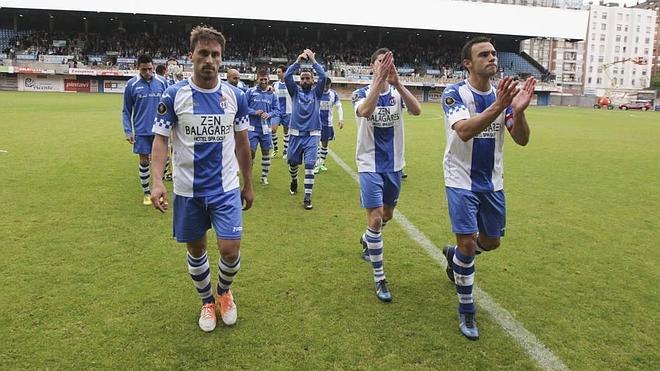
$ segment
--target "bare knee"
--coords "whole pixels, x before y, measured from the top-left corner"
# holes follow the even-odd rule
[[[457,235],[457,246],[459,250],[463,255],[470,256],[474,256],[476,253],[476,249],[477,245],[473,235]]]
[[[219,240],[218,245],[220,253],[222,259],[229,263],[233,263],[239,258],[240,252],[240,240]]]
[[[493,238],[485,237],[480,235],[478,238],[479,240],[479,245],[483,250],[487,251],[491,251],[497,249],[500,245],[500,238]]]

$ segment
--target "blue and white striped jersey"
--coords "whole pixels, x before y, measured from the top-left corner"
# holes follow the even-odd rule
[[[403,111],[405,106],[399,92],[394,88],[390,86],[386,92],[379,95],[376,108],[371,116],[367,118],[357,116],[357,110],[367,97],[371,86],[367,86],[352,92],[353,109],[356,119],[358,132],[357,137],[356,159],[358,172],[393,172],[400,171],[405,165],[404,153],[405,149]]]
[[[150,81],[145,80],[138,74],[127,82],[124,92],[123,100],[122,121],[123,128],[125,135],[153,135],[151,128],[153,124],[153,118],[156,114],[156,109],[160,101],[162,93],[165,91],[168,85],[164,78],[155,73]]]
[[[343,122],[343,111],[342,106],[337,93],[334,90],[330,89],[326,92],[325,91],[321,98],[320,107],[320,118],[322,127],[333,127],[333,107],[337,106],[338,110],[339,120]]]
[[[280,113],[287,114],[292,114],[292,100],[284,82],[276,81],[273,85],[273,89],[279,100]]]
[[[512,109],[510,106],[499,115],[493,123],[472,139],[464,143],[453,129],[453,125],[460,120],[468,119],[482,112],[496,101],[496,89],[492,86],[488,92],[482,92],[477,90],[465,80],[459,83],[448,86],[443,92],[442,100],[447,141],[443,162],[445,182],[445,186],[470,190],[476,192],[489,192],[503,190],[503,175],[502,152],[504,140],[504,126],[510,129],[513,123]]]
[[[186,79],[168,88],[161,98],[153,126],[153,132],[160,135],[171,137],[174,168],[173,172],[174,194],[189,197],[207,196],[223,193],[239,187],[238,173],[239,169],[235,151],[234,133],[248,129],[248,109],[245,94],[239,89],[221,80],[214,89],[204,89],[196,86],[191,79]]]

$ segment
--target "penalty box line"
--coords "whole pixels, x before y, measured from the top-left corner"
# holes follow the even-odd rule
[[[568,367],[532,333],[513,317],[510,312],[501,306],[485,291],[474,285],[474,293],[479,302],[479,306],[488,312],[493,319],[503,328],[508,335],[512,337],[541,368],[548,370],[568,370]],[[446,261],[440,249],[402,213],[395,209],[394,218],[412,240],[422,247],[429,256],[444,269],[446,266]],[[349,176],[359,183],[359,179],[357,173],[350,167],[336,154],[330,150],[329,155]]]

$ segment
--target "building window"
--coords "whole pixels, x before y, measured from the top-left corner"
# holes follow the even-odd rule
[[[605,34],[601,34],[600,37],[600,41],[603,42],[604,42],[606,37]]]
[[[607,24],[603,23],[601,25],[601,30],[605,31],[606,29],[606,25]]]
[[[588,83],[591,84],[592,80],[592,79],[590,76],[588,79]]]
[[[598,57],[598,62],[601,63],[604,61],[604,57],[602,55]]]
[[[650,38],[646,37],[648,38],[645,38],[645,44],[649,44],[650,42]]]
[[[604,20],[608,19],[607,18],[607,13],[603,13],[601,18]]]
[[[620,42],[621,40],[621,35],[616,35],[616,39],[615,37],[616,42]]]
[[[621,24],[617,24],[616,27],[616,31],[620,31],[622,30],[622,26]]]
[[[620,52],[620,48],[618,45],[614,47],[616,48],[614,49],[615,53],[619,53]]]
[[[601,84],[602,80],[601,76],[600,78],[599,76],[596,80],[596,84]]]
[[[635,79],[632,79],[631,81],[631,85],[633,85],[634,87],[635,83]]]

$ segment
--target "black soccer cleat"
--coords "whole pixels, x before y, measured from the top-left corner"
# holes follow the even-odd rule
[[[297,193],[298,185],[297,179],[292,179],[292,180],[290,184],[290,193],[291,195],[295,195]]]
[[[305,198],[303,203],[306,210],[310,210],[314,207],[313,206],[311,202],[311,199],[309,199]]]
[[[453,267],[453,262],[454,250],[456,247],[452,245],[447,245],[442,249],[443,254],[447,261],[446,272],[448,278],[451,282],[455,282]]]

